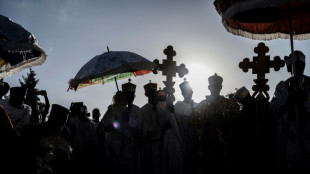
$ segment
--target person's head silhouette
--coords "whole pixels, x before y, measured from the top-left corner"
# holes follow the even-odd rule
[[[157,102],[157,84],[155,83],[151,83],[151,80],[148,84],[144,85],[145,92],[145,96],[149,97],[148,98],[148,103],[153,104],[151,105],[155,105]]]
[[[130,82],[131,80],[132,79],[128,79],[129,82],[122,85],[122,90],[127,99],[128,103],[128,105],[131,105],[133,103],[135,96],[136,85]]]
[[[292,55],[292,53],[287,57],[286,55],[285,59],[287,67],[288,72],[290,72],[290,73],[298,78],[298,77],[302,77],[304,73],[305,65],[305,56],[301,51],[297,50],[295,50]],[[295,75],[292,68],[292,67],[294,64],[292,63],[295,63]],[[293,56],[294,54],[294,58]]]
[[[184,96],[184,101],[191,101],[193,93],[193,91],[188,81],[187,82],[185,77],[183,84],[182,82],[179,86],[181,90],[182,94],[183,98]]]
[[[223,79],[220,75],[219,77],[216,73],[214,75],[209,77],[208,79],[209,83],[208,89],[210,90],[211,96],[212,96],[216,97],[220,95],[220,90],[221,92]]]
[[[101,116],[99,108],[94,108],[92,111],[92,116],[94,121],[99,122],[100,114]]]
[[[10,104],[15,107],[18,108],[20,108],[24,102],[26,98],[27,88],[25,87],[11,87],[10,90]]]

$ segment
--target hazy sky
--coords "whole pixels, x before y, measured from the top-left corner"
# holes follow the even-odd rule
[[[110,83],[103,85],[96,85],[83,88],[77,91],[71,90],[67,92],[69,79],[74,77],[81,67],[92,58],[107,51],[107,45],[111,51],[130,51],[140,55],[150,60],[159,59],[160,63],[166,58],[163,51],[168,45],[172,45],[177,54],[174,58],[179,66],[183,62],[189,70],[189,74],[185,76],[193,88],[194,92],[193,97],[196,102],[203,100],[209,94],[207,78],[215,73],[223,77],[223,88],[221,94],[225,95],[231,92],[235,92],[235,88],[245,86],[252,92],[253,79],[257,77],[251,71],[244,73],[238,66],[239,62],[247,57],[251,59],[255,55],[253,50],[259,42],[264,42],[269,48],[269,54],[272,61],[275,56],[283,57],[290,54],[290,40],[278,39],[270,41],[263,41],[253,40],[234,35],[226,31],[221,22],[221,18],[213,6],[213,0],[197,0],[193,1],[185,0],[60,0],[0,0],[0,14],[9,17],[15,22],[20,24],[35,35],[40,45],[48,55],[46,62],[41,65],[32,68],[37,74],[38,83],[37,89],[46,90],[51,104],[60,104],[68,108],[72,102],[84,102],[90,113],[93,108],[98,107],[103,115],[106,110],[116,89],[115,83]],[[132,83],[137,85],[135,104],[142,107],[147,101],[144,92],[143,86],[150,81],[158,83],[158,87],[164,87],[162,82],[165,78],[160,71],[157,75],[151,74],[132,78]],[[266,75],[270,88],[269,95],[272,97],[276,84],[281,80],[286,80],[290,76],[285,67],[278,71],[270,70],[270,74]],[[310,75],[309,63],[310,49],[310,41],[296,41],[294,43],[295,50],[301,50],[306,56],[306,67],[305,74]],[[26,69],[3,80],[12,86],[19,86],[19,80],[28,73],[30,69]],[[176,100],[182,100],[179,85],[184,79],[177,76],[173,78],[174,82]],[[128,80],[118,80],[119,87]]]

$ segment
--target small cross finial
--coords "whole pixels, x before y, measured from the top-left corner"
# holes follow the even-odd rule
[[[149,83],[151,83],[151,80],[149,80]]]
[[[128,82],[131,83],[131,79],[129,77]]]
[[[176,56],[176,52],[173,50],[173,46],[169,45],[165,50],[164,48],[164,54],[167,55],[167,59],[171,59],[172,61],[172,57]]]

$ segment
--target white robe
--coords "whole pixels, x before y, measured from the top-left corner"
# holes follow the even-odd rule
[[[178,124],[174,114],[168,111],[166,107],[166,102],[160,102],[159,104],[158,102],[159,109],[158,107],[158,112],[165,115],[169,121],[171,125],[171,129],[170,127],[164,134],[163,141],[163,174],[181,174],[183,173],[184,161],[183,151],[184,151],[183,141],[180,133]]]
[[[143,152],[142,163],[142,173],[145,173],[160,174],[162,165],[161,164],[162,161],[161,156],[163,140],[162,139],[162,128],[165,123],[167,119],[164,114],[160,114],[159,115],[158,110],[156,105],[154,110],[154,105],[147,103],[141,109],[142,116],[143,120],[143,143],[142,148]]]
[[[194,109],[197,105],[199,103],[193,102],[189,103],[182,101],[177,101],[174,107],[175,109],[175,115],[179,126],[179,130],[183,141],[184,148],[184,162],[185,167],[193,169],[195,164],[192,164],[196,162],[197,162],[197,158],[195,155],[199,145],[198,138],[198,136],[195,130],[188,125],[188,120],[192,113]]]
[[[10,105],[7,101],[3,100],[0,100],[0,105],[2,105],[2,106],[8,115],[15,129],[15,130],[19,131],[22,127],[23,126],[30,123],[31,107],[25,104],[20,108],[16,108]]]
[[[140,109],[137,105],[132,105],[129,112],[127,109],[121,112],[117,112],[113,111],[113,107],[109,107],[102,120],[103,122],[104,130],[106,131],[105,138],[105,152],[106,160],[105,173],[118,174],[135,174],[139,172],[140,139],[142,134],[142,118]],[[129,119],[128,123],[122,121],[122,114],[129,114]]]

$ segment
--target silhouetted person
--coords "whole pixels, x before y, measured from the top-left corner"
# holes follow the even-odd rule
[[[178,120],[179,127],[185,149],[184,154],[184,173],[187,174],[198,174],[199,165],[198,154],[198,136],[195,130],[189,126],[188,125],[188,120],[197,105],[197,103],[192,100],[193,91],[188,81],[187,82],[185,78],[185,81],[178,86],[180,87],[184,100],[182,101],[177,101],[174,107],[174,110],[176,117]]]
[[[71,103],[71,109],[74,108],[73,113],[78,115],[72,115],[69,119],[67,125],[71,132],[72,156],[72,160],[73,164],[74,172],[91,172],[93,161],[96,160],[95,156],[97,152],[98,145],[98,141],[97,137],[96,130],[94,123],[90,120],[88,111],[86,106],[82,103],[77,103],[77,107],[73,106],[76,103]]]
[[[160,89],[157,92],[158,101],[157,106],[158,114],[163,116],[163,120],[161,121],[163,125],[162,130],[162,139],[163,143],[162,152],[162,170],[163,174],[183,174],[184,170],[184,147],[183,140],[181,136],[178,123],[174,111],[174,107],[171,102],[173,97],[165,92],[165,91]]]
[[[101,116],[99,108],[94,108],[92,111],[92,119],[93,117],[92,121],[94,122],[96,130],[97,130],[98,125],[100,121],[100,116]]]
[[[122,84],[122,92],[118,91],[114,97],[112,105],[109,106],[101,121],[103,122],[103,128],[105,132],[105,148],[106,160],[105,172],[113,174],[134,174],[139,173],[140,168],[139,164],[140,152],[140,143],[142,128],[142,118],[141,113],[139,107],[133,104],[135,96],[136,85],[130,82]],[[98,131],[102,129],[102,128],[99,128]]]
[[[305,64],[305,55],[300,51],[294,51],[294,60],[291,53],[289,57],[286,57],[286,64],[289,72],[291,72],[293,76],[286,80],[278,83],[273,97],[271,101],[271,108],[277,120],[277,173],[287,173],[291,174],[310,173],[310,107],[310,78],[304,74]],[[293,74],[292,67],[293,63],[295,63],[295,74]]]
[[[104,162],[100,165],[104,164],[103,167],[104,173],[116,173],[120,171],[119,166],[120,166],[119,159],[120,161],[119,155],[121,154],[120,150],[121,146],[121,140],[120,136],[121,136],[120,124],[123,124],[123,119],[122,114],[127,114],[126,110],[127,104],[127,100],[125,96],[122,91],[117,91],[115,95],[113,96],[111,105],[109,105],[98,126],[97,131],[98,140],[99,146],[99,152],[104,158]]]
[[[32,111],[31,118],[31,122],[34,123],[38,123],[46,121],[46,116],[48,115],[50,107],[49,99],[48,98],[47,93],[45,90],[37,91],[39,90],[35,90],[28,93],[26,99],[26,103],[30,106],[31,106]],[[44,108],[40,108],[40,102],[39,104],[40,99],[37,97],[40,95],[44,97]]]
[[[211,95],[206,97],[206,99],[202,101],[198,104],[189,120],[189,124],[196,128],[198,130],[198,134],[200,141],[200,145],[202,157],[201,165],[203,174],[224,173],[232,172],[235,167],[234,164],[234,159],[237,157],[235,153],[235,136],[234,125],[232,124],[235,119],[237,119],[240,113],[240,109],[238,104],[232,100],[220,95],[222,87],[223,78],[219,76],[216,73],[208,78],[209,84],[208,88],[209,88]]]
[[[10,90],[10,98],[8,102],[3,100],[0,100],[0,104],[3,107],[10,118],[11,121],[16,131],[19,131],[22,127],[23,126],[30,123],[31,107],[28,105],[24,104],[25,99],[26,95],[27,89],[26,87],[11,87]]]
[[[70,159],[71,147],[67,139],[66,140],[62,133],[65,124],[66,124],[68,117],[69,110],[62,106],[57,104],[53,104],[49,117],[48,122],[36,123],[31,123],[26,125],[21,128],[20,133],[20,154],[19,158],[22,158],[21,164],[15,166],[21,168],[22,172],[27,173],[64,173],[69,171],[70,165]]]
[[[162,120],[165,115],[160,115],[157,108],[157,84],[149,82],[148,84],[144,85],[145,95],[148,99],[148,103],[147,103],[141,107],[141,111],[143,120],[143,134],[142,136],[143,140],[142,149],[143,153],[142,160],[142,173],[155,174],[160,174],[162,169],[161,170],[162,163],[161,154],[162,140],[161,142],[162,128],[163,125]]]
[[[239,173],[262,173],[268,171],[272,173],[275,171],[275,120],[270,113],[269,102],[265,96],[261,93],[257,95],[257,98],[252,97],[250,93],[247,88],[243,87],[238,89],[234,95],[233,98],[237,101],[242,105],[242,110],[240,118],[240,122],[236,122],[237,130],[241,136],[238,136],[240,144],[238,145],[239,153],[239,163],[242,163],[244,167],[240,167]]]

